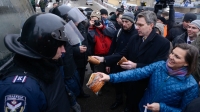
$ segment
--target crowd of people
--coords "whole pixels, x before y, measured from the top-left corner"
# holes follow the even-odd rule
[[[76,112],[81,112],[81,105],[77,102],[77,98],[90,98],[89,94],[85,93],[83,89],[85,73],[88,57],[91,56],[99,60],[101,63],[97,65],[89,63],[92,71],[101,75],[99,81],[112,82],[115,89],[116,99],[110,107],[111,110],[115,110],[124,103],[123,97],[125,92],[125,105],[124,112],[160,112],[198,112],[200,108],[199,88],[200,84],[200,20],[196,20],[196,15],[191,13],[186,13],[181,24],[175,25],[173,4],[170,4],[170,8],[169,12],[164,12],[159,16],[156,11],[141,10],[134,14],[131,12],[124,12],[124,8],[118,8],[109,17],[107,9],[95,10],[91,13],[88,20],[82,9],[65,5],[59,5],[54,2],[54,7],[47,13],[42,13],[33,15],[27,19],[23,26],[21,34],[8,34],[5,38],[5,45],[11,52],[15,53],[13,60],[13,65],[1,75],[0,80],[1,90],[0,97],[1,99],[0,104],[5,105],[0,108],[0,111],[40,112],[46,111],[51,112],[69,112],[70,109]],[[117,63],[123,56],[128,60],[119,65]],[[103,95],[103,89],[98,93]]]

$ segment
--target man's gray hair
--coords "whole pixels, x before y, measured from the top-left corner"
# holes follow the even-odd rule
[[[145,20],[148,25],[152,23],[153,23],[155,27],[157,21],[157,17],[155,13],[152,11],[144,11],[142,12],[141,12],[137,15],[137,19],[138,18],[144,17]]]

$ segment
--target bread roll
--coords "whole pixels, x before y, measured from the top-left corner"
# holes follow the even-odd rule
[[[100,64],[100,61],[98,59],[91,57],[93,56],[88,56],[88,62],[89,62],[96,65]]]
[[[96,73],[92,73],[87,84],[86,85],[87,87],[91,89],[94,93],[98,93],[104,84],[106,82],[100,81],[99,82],[99,78],[102,77],[100,75]]]
[[[118,61],[117,65],[121,65],[123,62],[127,62],[128,60],[123,56],[119,62]]]

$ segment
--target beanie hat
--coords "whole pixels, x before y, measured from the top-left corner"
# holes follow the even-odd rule
[[[124,9],[122,8],[117,8],[116,12],[117,11],[121,13],[125,12],[124,11]]]
[[[126,19],[133,23],[134,23],[134,17],[133,13],[129,12],[125,12],[122,16],[122,19]]]
[[[164,24],[166,24],[166,19],[163,17],[158,17],[157,19],[161,20],[163,23]]]
[[[197,16],[195,14],[191,13],[186,13],[184,17],[183,21],[191,21],[189,22],[196,20],[197,18]]]
[[[110,16],[116,13],[114,12],[110,12],[109,14]]]
[[[156,28],[160,31],[162,36],[163,36],[164,32],[164,24],[160,23],[156,23],[155,29]]]
[[[197,26],[199,30],[200,28],[200,20],[195,20],[190,23],[191,24],[192,24],[196,26],[196,28]]]
[[[104,15],[108,15],[108,11],[105,9],[101,9],[100,11],[101,15],[106,14]]]
[[[99,11],[97,10],[98,11],[93,11],[90,16],[91,17],[96,17],[100,20],[101,20],[101,16]]]

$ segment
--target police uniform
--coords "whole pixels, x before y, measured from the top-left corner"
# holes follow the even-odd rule
[[[21,74],[16,73],[15,77],[14,75],[6,78],[7,79],[1,80],[0,81],[0,91],[1,89],[0,96],[0,111],[3,112],[41,112],[45,110],[47,106],[47,104],[46,99],[44,94],[40,88],[39,83],[35,80],[33,78],[29,77],[22,73]]]
[[[4,38],[5,46],[12,52],[16,53],[13,59],[14,65],[1,76],[0,81],[0,112],[70,112],[70,107],[68,95],[65,88],[64,79],[61,74],[59,67],[57,64],[60,57],[56,55],[61,55],[62,52],[57,49],[65,45],[66,41],[70,40],[71,43],[78,44],[70,39],[74,38],[73,32],[67,32],[68,30],[73,28],[61,18],[53,14],[47,13],[42,14],[37,14],[32,16],[27,19],[23,26],[21,35],[17,34],[9,34]]]

